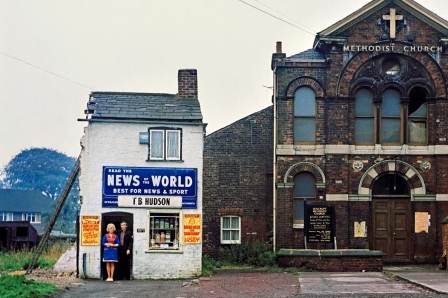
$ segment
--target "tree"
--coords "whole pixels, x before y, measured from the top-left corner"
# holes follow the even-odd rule
[[[36,190],[53,199],[56,200],[60,194],[72,169],[75,165],[76,159],[56,150],[47,148],[33,148],[23,150],[10,161],[0,173],[0,188],[28,189]],[[65,232],[74,232],[74,224],[79,206],[79,202],[78,179],[74,184],[55,225],[55,229],[59,229]]]

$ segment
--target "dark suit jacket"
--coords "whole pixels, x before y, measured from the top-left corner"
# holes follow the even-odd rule
[[[124,239],[123,243],[119,243],[122,245],[123,245],[124,251],[130,250],[131,252],[132,250],[133,242],[133,238],[132,233],[128,230],[125,231]],[[122,231],[120,230],[118,234],[119,238],[121,235]]]

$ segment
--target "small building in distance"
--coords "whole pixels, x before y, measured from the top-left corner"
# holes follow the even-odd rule
[[[47,223],[43,221],[43,214],[50,212],[54,201],[50,198],[35,190],[9,189],[0,189],[0,247],[7,248],[21,247],[22,245],[33,246],[37,244],[38,240],[38,234],[42,234]]]

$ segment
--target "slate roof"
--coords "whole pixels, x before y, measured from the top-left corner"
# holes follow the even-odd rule
[[[310,49],[305,51],[291,56],[286,58],[285,58],[284,62],[285,61],[308,62],[311,61],[320,62],[325,61],[325,56],[320,52],[315,49]]]
[[[53,203],[52,199],[44,195],[38,191],[32,190],[8,189],[0,189],[0,212],[28,212],[41,213],[45,212],[50,211]]]
[[[176,94],[146,93],[111,92],[92,92],[87,106],[86,113],[90,115],[90,119],[141,120],[161,120],[174,121],[201,122],[203,118],[201,113],[200,106],[198,99],[179,98]]]

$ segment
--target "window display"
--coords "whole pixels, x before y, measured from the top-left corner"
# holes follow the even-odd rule
[[[162,249],[179,250],[179,213],[151,213],[149,221],[150,221],[149,238],[150,236],[149,249],[151,250],[158,249]]]

